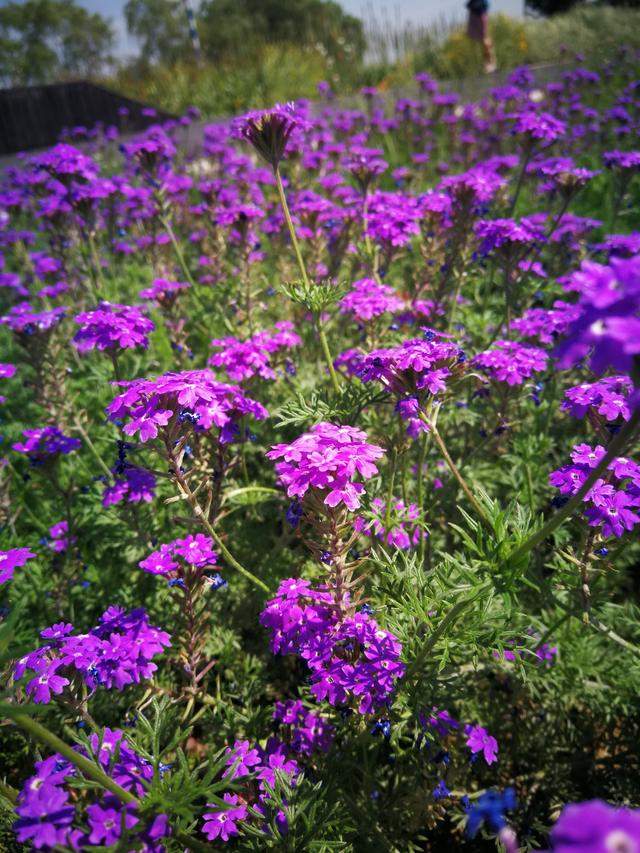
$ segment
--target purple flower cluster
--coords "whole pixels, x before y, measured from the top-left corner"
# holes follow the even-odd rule
[[[557,348],[558,363],[561,368],[568,368],[588,356],[591,369],[597,374],[601,374],[609,367],[624,373],[631,373],[634,358],[640,355],[640,254],[630,258],[612,258],[607,266],[584,260],[581,269],[570,276],[565,285],[566,289],[578,291],[580,298],[578,304],[581,314],[567,329],[566,338]]]
[[[336,425],[323,422],[312,427],[310,432],[302,434],[290,444],[277,444],[266,454],[269,459],[283,459],[275,467],[281,481],[286,488],[289,497],[303,498],[310,489],[319,494],[327,506],[334,507],[344,504],[350,511],[360,508],[360,498],[365,490],[363,485],[354,478],[359,475],[366,480],[379,473],[375,463],[385,453],[381,447],[368,443],[366,433],[354,427]]]
[[[631,416],[631,409],[629,403],[629,397],[633,387],[630,377],[621,375],[603,378],[593,383],[584,383],[573,387],[565,391],[565,399],[562,404],[562,409],[575,418],[581,419],[590,413],[596,413],[609,422],[615,421],[620,417],[627,422]]]
[[[307,757],[311,756],[315,752],[327,753],[333,742],[335,731],[334,727],[322,716],[309,711],[300,700],[287,700],[283,702],[276,702],[272,718],[279,723],[278,732],[279,736],[293,753]]]
[[[510,386],[521,385],[535,373],[545,370],[548,359],[547,353],[536,347],[527,346],[513,341],[500,340],[495,342],[495,347],[477,355],[473,358],[473,363],[484,370],[491,379],[500,382],[505,382]]]
[[[363,611],[341,619],[335,607],[332,592],[312,589],[309,581],[290,579],[281,582],[276,596],[268,602],[260,617],[261,624],[271,631],[271,648],[275,654],[296,654],[305,661],[311,672],[311,692],[318,701],[326,700],[333,705],[354,704],[359,714],[371,714],[390,701],[396,681],[404,675],[404,666],[400,659],[402,648],[400,642],[391,633],[380,628],[373,617]]]
[[[0,322],[16,333],[26,337],[42,332],[47,332],[54,328],[65,316],[66,308],[61,306],[48,310],[36,310],[26,301],[12,307],[6,315],[0,317]]]
[[[26,441],[13,443],[12,449],[27,456],[32,464],[37,465],[55,459],[61,455],[66,455],[78,449],[81,445],[81,441],[63,434],[57,427],[49,426],[50,427],[37,428],[24,430],[22,434]]]
[[[364,278],[354,282],[351,290],[340,300],[340,309],[343,314],[351,314],[356,320],[367,322],[385,313],[392,313],[402,310],[405,306],[404,301],[396,295],[392,287],[376,283],[373,279]]]
[[[69,526],[67,520],[62,520],[49,528],[49,535],[50,539],[49,546],[55,553],[62,553],[66,551],[70,545],[77,541],[77,537],[73,536],[69,536]]]
[[[475,756],[482,754],[487,764],[490,765],[497,761],[498,749],[497,740],[483,727],[477,724],[462,724],[457,720],[446,710],[439,710],[433,707],[430,714],[419,714],[419,721],[423,729],[429,728],[437,734],[439,738],[443,739],[457,732],[463,734],[465,746],[471,750],[471,761],[475,760]]]
[[[12,580],[15,568],[25,565],[27,561],[37,556],[27,548],[15,548],[5,551],[0,551],[0,585]]]
[[[590,527],[598,527],[603,537],[619,537],[640,523],[640,516],[636,510],[640,510],[640,464],[630,459],[619,456],[608,465],[606,476],[597,479],[592,487],[585,496],[584,501],[587,505],[585,513]],[[549,474],[549,482],[558,489],[561,495],[570,496],[578,492],[589,476],[592,469],[596,467],[607,451],[600,445],[593,447],[587,444],[575,445],[571,454],[572,464],[563,466]]]
[[[151,660],[171,643],[167,633],[149,624],[147,615],[143,608],[126,613],[122,608],[110,607],[101,617],[98,625],[87,633],[73,634],[72,624],[59,623],[42,631],[41,636],[48,642],[18,660],[14,672],[14,679],[21,679],[28,670],[36,675],[26,685],[26,693],[35,703],[49,703],[53,695],[59,695],[76,676],[93,691],[98,687],[121,690],[127,685],[151,678],[158,666]]]
[[[545,344],[552,343],[559,336],[565,333],[570,324],[580,316],[581,312],[576,306],[561,300],[555,300],[551,309],[533,308],[527,310],[523,316],[512,321],[510,327],[526,338],[531,338]]]
[[[252,746],[249,741],[235,741],[233,748],[228,748],[226,761],[228,768],[223,775],[237,783],[244,780],[248,785],[241,795],[225,793],[222,798],[230,808],[222,809],[212,803],[207,806],[215,810],[203,815],[204,819],[202,830],[210,842],[219,839],[225,841],[238,835],[240,830],[238,824],[248,821],[261,820],[254,815],[259,814],[266,829],[269,813],[273,812],[271,796],[267,787],[273,788],[276,781],[276,772],[283,774],[294,784],[301,771],[296,761],[288,756],[287,746],[275,738],[270,738],[264,749],[258,745]],[[287,823],[285,814],[280,809],[274,816],[278,830],[282,833],[286,833]]]
[[[150,287],[142,290],[139,293],[140,298],[145,300],[154,301],[162,306],[168,306],[173,304],[180,293],[190,287],[187,282],[176,281],[159,278],[153,280]]]
[[[301,339],[293,330],[293,324],[287,321],[277,322],[274,331],[267,330],[257,333],[244,342],[232,337],[212,340],[211,347],[220,350],[210,357],[208,364],[214,367],[223,367],[231,381],[242,382],[256,375],[267,380],[276,380],[276,374],[272,366],[272,358],[278,351],[291,349],[301,344]]]
[[[497,219],[493,220],[479,220],[474,227],[476,236],[481,240],[480,251],[484,256],[498,250],[503,254],[510,255],[513,249],[522,251],[522,248],[532,245],[543,236],[526,223],[519,223],[511,219]]]
[[[549,145],[566,134],[567,127],[565,123],[549,113],[531,107],[524,110],[514,117],[513,133],[524,136],[530,144],[538,144]]]
[[[148,335],[155,328],[153,323],[139,307],[102,302],[96,309],[76,315],[75,322],[81,327],[72,340],[79,352],[86,352],[95,349],[100,351],[121,349],[148,348]]]
[[[142,827],[134,805],[125,805],[112,794],[107,793],[98,801],[85,805],[85,822],[78,821],[79,827],[73,826],[77,819],[78,789],[67,784],[77,777],[78,772],[74,764],[57,753],[35,764],[35,774],[27,779],[18,797],[16,808],[18,819],[14,825],[18,841],[39,850],[51,850],[59,847],[81,850],[127,843],[127,849],[141,849],[149,853],[162,853],[161,840],[171,833],[166,815],[159,815]],[[98,761],[103,771],[120,786],[138,797],[144,797],[147,784],[152,780],[154,773],[152,765],[133,750],[121,730],[105,728],[101,735],[91,734],[90,749],[75,747],[78,754]],[[126,843],[122,837],[123,829],[128,833]],[[83,822],[86,828],[80,828]]]
[[[365,516],[357,516],[353,524],[354,530],[379,539],[386,544],[394,548],[405,549],[415,547],[426,534],[419,525],[420,515],[419,507],[413,503],[406,505],[403,500],[397,499],[393,500],[389,520],[390,524],[387,528],[386,517],[386,502],[380,498],[374,498],[371,503],[372,518]]]
[[[262,420],[268,416],[266,409],[259,403],[246,396],[238,386],[220,383],[211,371],[206,369],[178,373],[170,372],[154,379],[141,379],[120,383],[127,389],[112,400],[106,410],[112,420],[128,417],[130,421],[124,427],[125,434],[132,435],[139,433],[141,443],[156,438],[162,428],[173,429],[190,423],[198,433],[216,427],[220,429],[220,443],[229,443],[237,437],[238,430],[237,421],[247,415]]]
[[[139,566],[144,570],[156,575],[163,575],[174,574],[180,576],[183,572],[181,562],[192,568],[204,569],[217,563],[218,555],[214,550],[211,538],[201,534],[196,534],[161,545],[160,549],[155,551],[146,558],[139,562]]]
[[[102,504],[105,508],[111,506],[116,505],[124,501],[128,503],[152,502],[155,496],[156,484],[156,478],[152,473],[144,469],[128,465],[115,478],[113,484],[107,486],[104,490],[102,498]]]

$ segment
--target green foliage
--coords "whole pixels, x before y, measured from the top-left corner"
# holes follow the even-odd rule
[[[0,7],[0,79],[6,85],[45,83],[66,76],[96,76],[103,72],[109,60],[116,36],[109,21],[98,13],[91,13],[73,0],[25,0],[25,2],[9,2]]]

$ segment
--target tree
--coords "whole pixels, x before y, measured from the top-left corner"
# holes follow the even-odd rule
[[[26,2],[9,2],[0,9],[0,78],[8,85],[43,83],[69,76],[93,76],[100,73],[110,60],[115,36],[110,22],[97,13],[90,13],[72,0],[26,0]]]
[[[289,42],[298,45],[318,45],[325,53],[335,60],[361,58],[365,48],[365,40],[361,20],[345,13],[338,3],[327,0],[204,0],[198,13],[197,24],[204,55],[213,62],[225,57],[237,58],[254,51],[265,43]],[[191,58],[193,49],[189,40],[187,19],[181,0],[128,0],[124,9],[128,32],[141,42],[139,64],[143,66],[155,62],[171,65],[179,60]]]
[[[124,13],[128,32],[140,42],[139,63],[143,66],[156,62],[172,64],[188,55],[190,50],[186,17],[179,0],[128,0],[124,8]]]
[[[357,18],[344,12],[340,5],[332,0],[205,0],[200,11],[202,48],[212,60],[231,54],[241,54],[262,42],[288,42],[300,45],[318,45],[333,59],[361,59],[366,46],[362,22]]]

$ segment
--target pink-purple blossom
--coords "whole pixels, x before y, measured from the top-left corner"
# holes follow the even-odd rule
[[[366,433],[356,428],[323,422],[312,427],[310,432],[302,434],[290,444],[277,444],[266,454],[269,459],[282,459],[275,467],[281,481],[286,488],[289,497],[303,498],[309,491],[318,493],[326,506],[335,507],[343,504],[347,509],[354,510],[360,508],[360,499],[365,490],[363,484],[355,478],[369,479],[378,472],[375,462],[385,453],[382,448],[368,442]]]

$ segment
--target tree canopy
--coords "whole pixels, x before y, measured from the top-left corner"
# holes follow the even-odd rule
[[[238,57],[254,51],[266,43],[285,42],[316,47],[328,56],[338,61],[346,59],[361,58],[366,46],[362,23],[359,19],[344,12],[340,5],[332,0],[204,0],[198,11],[197,24],[203,53],[206,58],[215,61],[228,57]],[[140,61],[144,64],[159,62],[170,64],[190,56],[191,47],[189,43],[187,22],[181,4],[176,0],[128,0],[125,6],[125,17],[129,33],[141,42]]]
[[[114,33],[111,23],[100,14],[89,12],[73,0],[25,0],[25,2],[9,2],[0,9],[0,79],[7,85],[43,83],[66,77],[84,77],[99,74],[110,61],[114,40]]]

